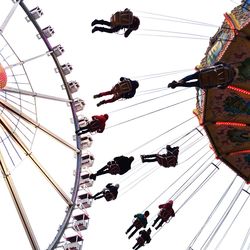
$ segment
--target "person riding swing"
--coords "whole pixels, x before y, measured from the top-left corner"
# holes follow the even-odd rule
[[[132,80],[128,78],[122,77],[121,77],[119,82],[113,86],[111,90],[110,91],[102,92],[93,96],[93,98],[98,98],[109,95],[113,95],[113,97],[109,99],[100,101],[97,105],[98,107],[104,104],[115,102],[116,100],[123,99],[128,99],[132,98],[136,94],[136,90],[139,86],[139,85],[138,81]]]
[[[138,17],[134,16],[132,11],[127,8],[123,11],[118,11],[114,14],[111,16],[110,21],[100,20],[95,19],[91,24],[91,25],[96,27],[92,28],[92,33],[96,32],[97,31],[109,33],[113,33],[117,32],[122,29],[126,29],[124,36],[126,38],[129,36],[132,31],[137,30],[140,24],[140,21]],[[97,24],[104,25],[110,27],[110,28],[95,26]]]

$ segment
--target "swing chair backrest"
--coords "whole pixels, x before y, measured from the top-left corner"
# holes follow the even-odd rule
[[[130,80],[125,80],[123,81],[122,81],[118,83],[114,86],[114,92],[118,94],[116,95],[122,95],[127,93],[131,91],[132,90],[132,86]]]
[[[168,220],[170,216],[170,212],[166,209],[161,209],[159,215],[160,216],[162,220],[167,221]]]
[[[212,87],[216,87],[220,84],[226,83],[228,82],[232,82],[234,77],[233,71],[234,70],[229,68],[221,66],[216,66],[216,70],[212,69],[208,69],[208,70],[205,69],[200,73],[199,78],[200,83],[202,88]]]
[[[105,197],[106,201],[110,201],[114,199],[114,197],[112,193],[108,190],[106,189],[104,192],[104,199]]]
[[[157,160],[159,164],[160,165],[164,167],[175,167],[177,163],[177,159],[176,156],[172,155],[171,156],[167,156],[157,155]]]
[[[138,219],[135,219],[133,223],[134,226],[138,229],[142,228],[143,227],[143,223]]]
[[[145,241],[141,236],[136,239],[139,245],[142,246],[145,244]]]
[[[167,150],[167,156],[173,156],[177,157],[179,153],[179,147],[175,147],[175,148],[170,149],[172,150]]]
[[[109,166],[109,171],[111,175],[114,175],[119,174],[120,170],[120,168],[118,164],[114,161],[111,161],[108,166]]]
[[[130,26],[133,22],[133,13],[130,11],[119,11],[112,15],[111,20],[110,18],[111,25],[112,27],[119,26]]]
[[[90,133],[91,131],[92,133],[97,131],[99,129],[100,125],[99,121],[97,120],[92,120],[89,124],[90,129]]]
[[[168,154],[170,155],[167,154],[167,160],[169,166],[176,166],[177,162],[177,158],[176,155],[172,154]]]

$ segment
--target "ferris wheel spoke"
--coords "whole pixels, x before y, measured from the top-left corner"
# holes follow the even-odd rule
[[[52,51],[50,52],[46,52],[36,56],[28,58],[28,59],[20,61],[16,63],[9,65],[6,67],[5,68],[5,69],[12,68],[16,66],[19,66],[31,61],[35,60],[46,55],[48,56],[49,55],[53,52]]]
[[[8,122],[1,116],[0,119],[1,126],[4,128],[11,137],[17,144],[26,155],[30,158],[32,162],[36,165],[43,175],[50,183],[56,190],[65,201],[67,204],[71,206],[72,205],[72,201],[71,200],[67,195],[53,179],[47,172],[32,153],[21,139],[12,129]]]
[[[5,56],[5,61],[9,61],[7,60],[14,55],[15,55],[13,52],[7,56]]]
[[[2,24],[0,27],[0,33],[3,33],[4,30],[11,18],[15,12],[17,8],[19,5],[19,3],[23,0],[20,0],[16,1],[7,15]]]
[[[11,74],[7,75],[8,80],[10,77],[22,76],[26,76],[26,74],[24,73],[18,73],[14,74]]]
[[[3,45],[0,50],[0,53],[2,53],[2,51],[9,45],[7,43]]]
[[[13,166],[17,165],[16,164],[14,158],[14,152],[15,154],[19,159],[20,160],[22,159],[19,153],[16,148],[13,144],[10,138],[7,137],[8,141],[7,141],[9,146],[10,144],[11,149],[12,149],[14,150],[10,150],[7,146],[7,143],[2,139],[4,138],[0,137],[0,140],[3,145],[3,148],[1,150],[2,153],[6,152]],[[6,135],[6,132],[5,133]]]
[[[72,102],[69,99],[57,97],[55,96],[47,95],[40,93],[28,91],[20,89],[13,88],[9,87],[5,87],[7,88],[3,89],[3,92],[8,92],[21,94],[30,96],[35,97],[43,98],[45,99],[57,101],[69,103]]]
[[[21,100],[23,102],[29,103],[27,101],[20,98],[17,98],[12,95],[8,94],[9,95],[3,96],[1,93],[0,96],[4,98],[4,99],[8,101],[7,103],[11,103],[17,106],[21,106],[20,105]],[[22,108],[24,110],[25,110],[34,115],[36,114],[36,112],[23,105]],[[28,104],[32,105],[33,107],[35,106],[31,103]]]
[[[12,114],[11,114],[13,117],[14,118],[9,117],[6,113],[5,111],[3,114],[6,118],[8,120],[12,123],[11,124],[16,127],[16,131],[17,129],[28,142],[31,142],[32,139],[27,136],[25,132],[21,129],[20,128],[20,127],[16,125],[13,119],[13,118],[16,119],[16,121],[24,126],[26,126],[22,123],[21,123],[20,119],[19,119]]]
[[[20,117],[37,128],[44,132],[48,135],[55,139],[64,145],[76,152],[79,152],[79,149],[78,149],[66,141],[61,138],[57,135],[40,124],[27,115],[22,112],[7,102],[3,100],[0,99],[0,105],[16,115]]]
[[[16,84],[25,85],[29,85],[29,82],[25,82],[15,81],[8,81],[8,84]]]
[[[9,99],[11,98],[7,98],[10,97],[14,99],[18,99],[19,101],[22,100],[22,102],[23,102],[27,105],[29,105],[33,107],[35,106],[33,102],[20,98],[18,95],[8,93],[8,94],[7,96],[5,92],[3,92],[1,93],[0,91],[0,97],[2,97],[6,100],[11,102],[13,101]],[[31,111],[29,111],[32,113],[35,113]]]
[[[9,191],[17,211],[25,231],[31,245],[32,249],[36,249],[36,250],[40,249],[34,233],[31,226],[27,216],[24,208],[20,199],[17,191],[6,164],[5,165],[4,159],[0,151],[0,168]]]

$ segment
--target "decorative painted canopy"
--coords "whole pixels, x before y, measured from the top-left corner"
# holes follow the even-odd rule
[[[230,64],[236,68],[238,73],[234,82],[225,89],[213,88],[206,90],[197,89],[197,107],[195,111],[200,122],[204,127],[214,150],[218,157],[222,161],[240,176],[248,182],[250,182],[250,10],[250,0],[241,2],[242,4],[233,9],[231,13],[226,13],[224,22],[213,37],[210,40],[209,46],[199,66],[201,68],[210,66],[219,61]]]

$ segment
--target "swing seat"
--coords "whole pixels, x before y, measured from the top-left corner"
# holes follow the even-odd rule
[[[174,156],[173,155],[165,157],[159,155],[158,157],[157,155],[157,160],[159,164],[160,165],[167,168],[170,167],[175,167],[177,164],[177,158]]]
[[[108,190],[105,190],[104,193],[104,199],[105,197],[106,201],[110,201],[114,199],[114,197],[112,193]]]
[[[175,156],[171,155],[172,156],[168,156],[167,159],[169,167],[172,167],[170,166],[175,167],[176,166],[178,162],[177,163],[177,158]]]
[[[132,86],[130,81],[129,80],[125,80],[123,81],[122,81],[118,83],[114,86],[113,90],[115,94],[116,95],[120,95],[130,92],[132,90]]]
[[[136,239],[139,245],[142,246],[145,244],[145,241],[141,236]]]
[[[141,221],[137,219],[135,219],[133,223],[133,225],[137,228],[135,229],[139,229],[143,227],[143,225]]]
[[[113,160],[109,166],[109,172],[112,176],[113,175],[119,174],[120,170],[120,168],[118,164],[114,161]]]
[[[90,132],[95,132],[100,128],[100,124],[98,120],[92,120],[92,122],[91,120],[89,124],[88,124]]]
[[[169,212],[169,211],[165,209],[161,209],[163,210],[160,210],[159,216],[160,216],[162,220],[166,222],[169,218],[170,217]]]
[[[199,80],[201,88],[217,87],[220,84],[232,82],[234,78],[233,69],[229,68],[226,68],[222,66],[221,67],[217,66],[216,69],[217,70],[210,69],[202,71],[201,72],[199,75]]]
[[[121,26],[128,26],[132,24],[133,22],[133,13],[130,11],[119,11],[112,15],[110,20],[111,24],[112,27]]]

